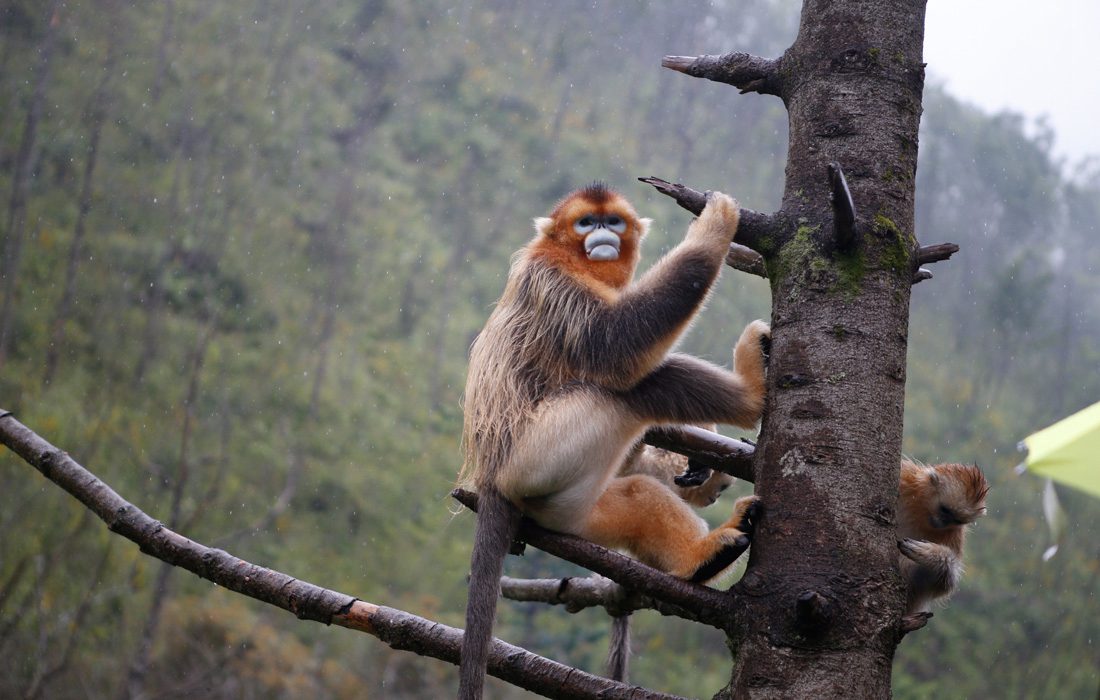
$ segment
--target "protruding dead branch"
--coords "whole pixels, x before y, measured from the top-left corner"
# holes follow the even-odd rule
[[[933,612],[920,612],[907,615],[902,618],[901,633],[903,636],[909,633],[923,628],[933,616]]]
[[[529,544],[548,553],[579,565],[615,581],[629,589],[684,610],[684,615],[724,630],[730,623],[738,600],[733,594],[685,581],[664,573],[623,555],[575,536],[550,531],[525,518],[521,523],[519,537]],[[466,507],[477,511],[477,494],[456,488],[451,495]]]
[[[828,173],[831,191],[831,204],[834,214],[834,226],[837,246],[839,250],[847,252],[853,249],[857,240],[855,228],[856,214],[853,200],[843,171],[839,163],[832,162],[828,164]]]
[[[20,423],[8,411],[0,410],[0,441],[48,478],[75,497],[108,525],[109,529],[138,544],[142,552],[184,569],[224,587],[291,612],[300,618],[341,626],[374,635],[394,649],[410,651],[458,664],[463,631],[395,609],[374,605],[246,561],[221,550],[205,546],[168,529],[117,494],[113,489],[64,453]],[[659,693],[592,675],[539,656],[494,639],[487,672],[510,683],[548,697],[678,700],[676,696]]]
[[[760,254],[743,245],[736,243],[731,243],[726,258],[726,264],[732,268],[746,273],[765,278],[768,276],[764,259]]]
[[[754,481],[752,462],[755,447],[749,443],[729,438],[717,433],[693,426],[663,427],[650,429],[642,438],[647,444],[683,455],[703,465],[751,483]]]
[[[729,84],[738,88],[742,94],[752,92],[781,96],[783,85],[780,68],[780,60],[762,58],[748,54],[735,52],[722,55],[682,56],[664,56],[661,66],[692,76]]]
[[[705,207],[707,197],[705,193],[678,183],[672,183],[654,176],[638,177],[641,182],[651,185],[659,192],[674,199],[680,207],[698,216]],[[758,241],[769,233],[773,225],[772,216],[743,208],[740,211],[740,221],[736,236],[736,243],[758,253]]]
[[[919,248],[915,257],[916,266],[933,263],[949,259],[952,255],[960,249],[957,244],[949,243],[942,243],[933,245],[923,246]]]
[[[920,268],[913,274],[911,282],[914,285],[926,280],[934,278],[932,272],[926,268]]]
[[[831,607],[827,598],[815,591],[809,590],[803,592],[796,601],[796,615],[799,625],[808,632],[819,633],[829,621],[831,614]]]

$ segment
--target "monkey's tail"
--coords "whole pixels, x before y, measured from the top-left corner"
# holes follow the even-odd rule
[[[458,696],[459,700],[481,700],[499,592],[504,559],[517,534],[521,515],[518,510],[494,488],[480,490],[466,612],[466,627],[462,642]]]
[[[622,615],[613,616],[610,635],[608,655],[606,663],[607,678],[622,682],[627,682],[629,659],[631,652],[630,625],[630,612]]]

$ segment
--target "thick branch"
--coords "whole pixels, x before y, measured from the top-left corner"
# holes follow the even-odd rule
[[[396,609],[374,605],[246,561],[221,550],[211,548],[171,531],[124,499],[100,479],[15,419],[9,412],[0,410],[0,441],[100,517],[111,530],[138,544],[141,551],[232,590],[294,613],[299,618],[342,626],[374,635],[394,649],[406,650],[458,664],[462,631]],[[490,652],[488,672],[510,683],[551,698],[648,698],[675,700],[676,696],[658,693],[595,676],[539,656],[495,639]]]
[[[960,249],[957,244],[949,243],[943,243],[927,246],[923,246],[919,248],[915,257],[915,262],[917,266],[941,261],[949,259],[952,255]]]
[[[611,580],[601,576],[581,577],[570,577],[559,579],[519,579],[505,576],[501,578],[501,593],[504,598],[521,602],[535,602],[553,605],[564,605],[570,614],[592,607],[603,607],[610,616],[621,616],[643,609],[655,610],[663,615],[679,617],[724,629],[729,622],[703,611],[704,615],[687,609],[665,603],[655,599],[629,590]]]
[[[714,469],[751,483],[754,481],[752,462],[755,447],[749,443],[729,438],[717,433],[693,426],[653,428],[645,434],[643,440],[649,445],[684,455],[704,466]]]
[[[725,630],[731,622],[737,600],[732,594],[685,581],[659,571],[623,555],[575,536],[550,531],[525,518],[521,523],[519,535],[522,540],[548,553],[579,565],[617,582],[625,587],[682,609],[698,620]],[[471,510],[477,511],[477,494],[460,489],[451,492],[454,498]]]
[[[674,199],[680,207],[696,215],[700,214],[706,206],[707,194],[678,183],[672,183],[654,176],[637,178],[642,182],[651,185],[659,192]],[[772,216],[743,208],[740,211],[740,221],[736,236],[736,243],[759,253],[759,241],[771,231],[773,224]]]
[[[662,66],[691,76],[729,84],[738,88],[742,94],[752,92],[781,96],[783,85],[780,68],[780,60],[762,58],[748,54],[735,52],[718,56],[712,55],[692,56],[665,56],[662,60]]]

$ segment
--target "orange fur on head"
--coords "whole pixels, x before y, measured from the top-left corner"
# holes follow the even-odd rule
[[[532,256],[541,258],[550,264],[569,273],[603,295],[625,288],[631,281],[640,256],[640,243],[648,231],[650,220],[639,217],[627,200],[601,183],[595,183],[571,194],[559,201],[548,217],[535,219],[535,223],[539,236],[529,247]],[[573,226],[576,221],[588,215],[604,215],[616,214],[627,222],[627,230],[620,236],[621,246],[618,259],[613,261],[592,261],[586,256],[583,237],[574,233]]]

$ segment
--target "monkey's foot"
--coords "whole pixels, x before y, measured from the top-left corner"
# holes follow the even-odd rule
[[[692,459],[688,459],[688,468],[681,474],[674,477],[674,483],[681,488],[688,488],[702,485],[710,476],[713,470],[707,466],[703,465]]]
[[[745,327],[734,347],[733,354],[734,371],[744,382],[752,398],[762,412],[765,392],[766,373],[771,351],[771,333],[770,326],[762,320],[755,320]],[[761,416],[755,415],[756,421]]]
[[[762,509],[762,504],[756,496],[748,496],[740,499],[736,502],[733,515],[727,522],[708,535],[707,539],[713,551],[690,575],[683,577],[695,583],[703,583],[718,576],[744,553],[751,543],[751,536]]]
[[[739,498],[735,503],[734,513],[730,520],[737,518],[736,528],[743,533],[750,536],[752,535],[763,509],[763,505],[761,501],[756,495]]]
[[[899,551],[905,556],[916,563],[921,564],[926,564],[934,561],[938,558],[939,552],[941,546],[928,541],[911,538],[908,538],[898,541]]]

